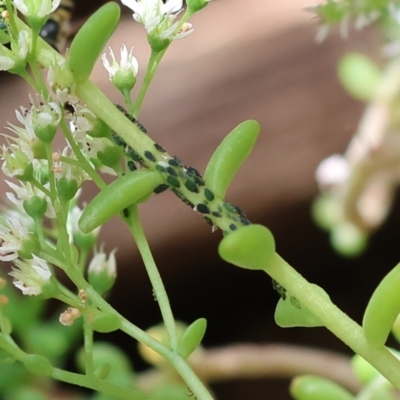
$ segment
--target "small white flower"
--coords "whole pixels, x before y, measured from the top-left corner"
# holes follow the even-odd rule
[[[161,16],[178,12],[182,9],[183,5],[183,0],[167,0],[165,3],[161,0],[121,0],[122,3],[133,11],[133,17],[137,22],[142,23],[145,27],[152,25],[158,25],[159,21],[155,23],[156,24],[150,22],[160,19]]]
[[[9,274],[16,279],[12,282],[17,288],[21,290],[24,295],[37,296],[42,292],[43,285],[49,282],[52,275],[46,261],[34,255],[32,260],[17,260],[15,263],[16,267]]]
[[[20,145],[16,144],[9,144],[8,147],[4,145],[2,147],[2,160],[4,160],[2,166],[2,170],[5,175],[9,177],[15,177],[22,176],[25,172],[31,166],[33,159],[33,153],[30,147],[26,145],[27,144],[22,141]]]
[[[21,186],[19,186],[9,181],[5,181],[11,189],[15,192],[17,196],[11,192],[6,192],[6,197],[13,203],[20,207],[22,207],[24,200],[30,200],[33,196],[37,196],[41,198],[45,198],[47,202],[47,209],[45,215],[49,218],[55,218],[56,216],[55,211],[50,199],[46,197],[44,193],[37,188],[32,185],[28,182],[19,182]],[[47,188],[49,186],[48,184],[44,186]]]
[[[100,252],[96,253],[92,259],[89,265],[88,270],[89,273],[95,273],[99,274],[105,271],[109,277],[116,277],[116,260],[115,255],[116,249],[112,250],[107,260],[106,255],[101,248]]]
[[[343,183],[347,178],[350,172],[350,168],[347,161],[343,156],[337,154],[329,157],[322,161],[317,168],[315,175],[316,175],[316,179],[320,186],[323,188],[335,186]]]
[[[120,63],[117,62],[115,56],[110,46],[109,49],[109,53],[112,60],[111,65],[105,53],[102,55],[102,59],[104,67],[108,71],[110,81],[115,76],[117,72],[121,71],[122,72],[131,72],[135,78],[138,72],[138,63],[137,59],[133,55],[133,47],[128,54],[128,51],[126,45],[123,45],[120,50]]]
[[[60,4],[60,0],[14,0],[13,4],[24,16],[29,17],[35,17],[42,18],[47,16],[51,13],[57,9]]]
[[[63,150],[61,154],[57,152],[53,153],[53,170],[55,178],[58,180],[65,177],[69,181],[76,181],[77,187],[81,187],[84,181],[90,180],[89,175],[81,168],[76,164],[76,158],[75,154],[71,150],[71,148],[67,146]],[[72,160],[73,162],[69,164],[68,160],[61,161],[61,157]]]
[[[178,13],[182,10],[183,4],[183,0],[167,0],[165,3],[161,0],[121,0],[122,3],[133,11],[133,18],[144,26],[149,35],[154,39],[164,39],[173,40],[183,38],[189,35],[193,30],[192,25],[187,23],[177,32],[179,22],[173,23]]]
[[[28,44],[28,40],[29,36],[27,30],[21,30],[18,35],[18,42],[12,41],[11,44],[11,50],[4,46],[0,44],[0,71],[7,71],[20,68],[24,68],[26,63],[26,59],[29,49]]]
[[[18,218],[10,218],[7,220],[3,220],[0,224],[0,261],[10,261],[18,258],[18,253],[22,248],[22,244],[23,240],[28,238],[29,233],[27,228],[23,225],[22,221]]]

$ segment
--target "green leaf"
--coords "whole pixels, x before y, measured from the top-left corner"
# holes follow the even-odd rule
[[[342,58],[338,66],[338,75],[341,82],[350,95],[359,100],[367,102],[372,99],[376,91],[381,78],[382,74],[378,67],[368,58],[362,54],[354,53],[350,53]]]
[[[275,253],[275,243],[272,233],[263,225],[252,225],[242,226],[225,237],[220,243],[218,251],[222,259],[235,265],[246,269],[265,270]]]

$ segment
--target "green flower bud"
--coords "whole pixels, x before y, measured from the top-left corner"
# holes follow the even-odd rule
[[[40,220],[44,215],[47,209],[47,201],[44,199],[38,196],[34,196],[29,199],[23,201],[23,207],[27,214],[35,220]]]
[[[119,146],[113,145],[109,145],[102,150],[97,152],[97,157],[100,162],[105,166],[112,168],[116,168],[118,166],[123,155],[123,151],[122,150]]]
[[[45,144],[41,141],[42,140],[37,139],[32,142],[31,147],[32,153],[33,151],[34,158],[39,160],[42,159],[42,160],[47,159],[47,156]]]
[[[351,96],[359,100],[369,102],[376,93],[378,85],[381,80],[382,74],[378,67],[367,57],[361,54],[351,53],[344,56],[341,60],[338,67],[338,75],[342,84]]]
[[[46,126],[35,126],[34,131],[35,131],[35,135],[44,143],[51,143],[53,140],[57,131],[57,127],[52,125],[48,125]]]
[[[95,118],[95,119],[91,121],[92,125],[92,129],[87,132],[89,136],[93,137],[94,138],[101,138],[105,137],[106,138],[111,136],[111,129],[104,121],[99,118]]]
[[[23,239],[21,244],[21,248],[18,252],[19,257],[23,259],[32,259],[33,255],[33,254],[37,254],[40,252],[41,248],[40,243],[38,239],[34,234],[30,233],[28,237],[28,238]]]
[[[188,11],[192,14],[206,7],[210,1],[211,0],[186,0],[187,7]]]
[[[89,265],[88,270],[88,281],[98,293],[102,295],[111,289],[115,282],[116,276],[116,271],[115,248],[109,255],[108,259],[106,259],[106,254],[102,251],[95,254]]]
[[[62,203],[68,202],[69,200],[73,199],[77,192],[78,188],[78,184],[75,180],[71,180],[67,179],[64,175],[64,177],[62,177],[56,181],[57,193],[58,191],[59,198]]]
[[[361,254],[366,248],[368,243],[368,239],[367,235],[356,226],[349,222],[344,222],[335,226],[331,232],[330,241],[333,248],[340,254],[347,257],[355,257]]]

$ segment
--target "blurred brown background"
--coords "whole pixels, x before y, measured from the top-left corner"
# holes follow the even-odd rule
[[[373,32],[353,33],[348,41],[341,40],[335,30],[322,46],[314,43],[317,27],[302,8],[310,3],[304,0],[217,0],[192,19],[196,31],[185,40],[177,41],[168,52],[145,102],[140,119],[154,139],[187,164],[203,171],[214,148],[231,129],[243,120],[253,118],[260,122],[262,131],[257,145],[230,188],[227,200],[240,206],[253,222],[265,224],[274,232],[279,253],[309,280],[323,286],[339,306],[359,322],[367,300],[378,281],[398,260],[398,239],[394,232],[398,211],[392,213],[391,220],[373,237],[368,252],[356,260],[343,260],[330,249],[326,235],[315,227],[310,217],[310,204],[317,191],[314,176],[315,167],[327,155],[344,150],[362,113],[362,106],[349,99],[335,77],[335,64],[349,48],[377,56],[379,43]],[[274,324],[273,311],[278,298],[265,274],[238,269],[222,262],[217,256],[217,246],[221,236],[218,231],[213,234],[201,218],[169,192],[153,198],[140,209],[145,230],[167,288],[176,318],[189,323],[199,317],[206,317],[209,323],[204,345],[208,347],[238,342],[272,343],[287,342],[335,349],[350,354],[344,345],[323,329],[280,329]],[[102,233],[108,249],[119,247],[119,278],[111,302],[137,325],[144,328],[160,322],[159,312],[137,251],[121,221],[113,220]],[[219,400],[240,400],[264,398],[288,399],[288,380],[258,380],[217,384],[214,388]],[[133,45],[143,74],[148,53],[143,29],[127,15],[110,43],[116,53],[121,43]],[[27,88],[16,79],[1,74],[0,122],[13,121],[13,110],[20,105],[27,105]],[[108,73],[98,64],[92,78],[117,103],[123,102],[108,81]],[[132,353],[138,369],[144,366],[135,356],[136,348],[121,334],[111,337]],[[99,2],[78,2],[77,21]]]

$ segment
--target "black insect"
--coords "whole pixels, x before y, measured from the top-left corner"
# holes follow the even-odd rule
[[[49,16],[45,24],[42,28],[40,32],[40,36],[58,52],[62,52],[65,50],[67,42],[69,37],[72,33],[72,29],[70,23],[75,4],[75,0],[61,0],[59,7],[52,13]]]

